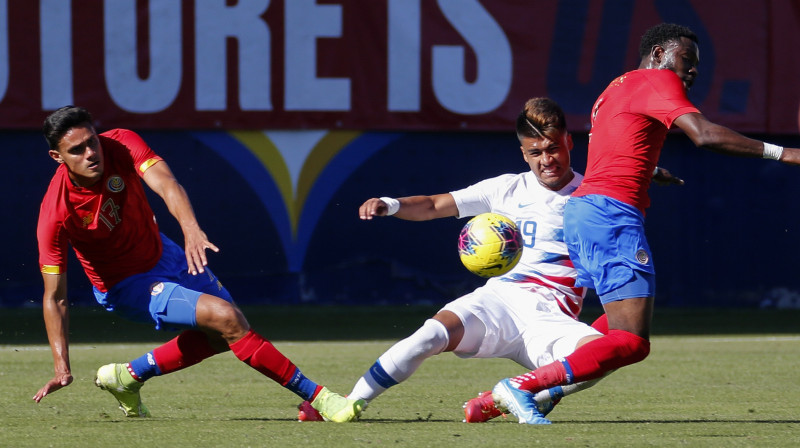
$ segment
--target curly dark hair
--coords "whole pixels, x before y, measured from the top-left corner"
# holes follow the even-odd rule
[[[658,45],[664,47],[668,42],[675,41],[680,41],[680,37],[687,37],[699,45],[698,36],[687,27],[671,23],[662,23],[647,30],[643,35],[640,42],[639,53],[642,58],[646,57],[654,46]]]

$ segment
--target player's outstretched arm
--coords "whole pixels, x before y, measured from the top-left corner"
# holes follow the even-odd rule
[[[376,216],[386,216],[393,215],[401,219],[415,221],[422,221],[445,217],[457,216],[458,210],[454,199],[450,193],[427,196],[413,196],[396,199],[385,197],[368,199],[359,209],[359,217],[363,220],[369,220]]]
[[[44,320],[54,362],[54,376],[33,396],[33,400],[38,403],[47,395],[71,384],[73,380],[70,367],[68,339],[69,323],[69,314],[66,287],[66,274],[47,274],[43,273],[44,286],[43,307]]]
[[[217,253],[219,249],[209,241],[206,235],[199,226],[189,199],[184,189],[177,181],[166,162],[160,161],[147,169],[143,176],[144,182],[164,200],[170,212],[179,223],[184,234],[185,251],[187,260],[188,271],[194,275],[204,272],[204,268],[207,264],[205,249],[210,249]]]
[[[668,169],[660,167],[656,167],[652,180],[658,185],[664,186],[673,185],[681,185],[681,186],[685,184],[684,180],[672,174]]]
[[[687,113],[675,119],[674,123],[686,133],[696,146],[734,156],[767,158],[777,160],[790,165],[800,165],[800,148],[782,148],[757,140],[746,137],[739,133],[728,128],[711,122],[700,113]]]

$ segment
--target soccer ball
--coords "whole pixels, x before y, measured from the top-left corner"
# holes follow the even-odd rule
[[[517,265],[522,253],[522,237],[516,224],[508,218],[502,215],[494,213],[484,213],[474,217],[465,224],[460,233],[458,243],[458,249],[461,261],[468,270],[482,277],[488,278],[505,274]]]

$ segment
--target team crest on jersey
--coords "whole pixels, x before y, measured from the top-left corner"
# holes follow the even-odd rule
[[[107,187],[110,192],[116,193],[122,191],[125,187],[124,181],[120,176],[116,175],[112,175],[107,182]]]
[[[161,282],[154,284],[151,288],[151,296],[155,296],[159,294],[164,291],[164,286],[163,282]]]
[[[636,253],[636,259],[639,263],[643,264],[647,264],[649,261],[649,256],[647,252],[643,249],[639,249]]]

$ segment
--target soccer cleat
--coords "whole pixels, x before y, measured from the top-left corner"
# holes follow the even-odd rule
[[[551,422],[543,416],[536,403],[533,394],[516,388],[507,378],[500,381],[492,390],[492,397],[499,410],[507,410],[519,419],[519,423],[534,424],[551,424]]]
[[[323,421],[324,419],[320,413],[315,409],[311,405],[309,401],[303,401],[298,407],[298,420],[302,422],[303,421]]]
[[[464,422],[469,423],[476,423],[485,422],[493,418],[504,415],[495,405],[491,391],[484,391],[479,394],[477,398],[470,399],[463,406],[465,417]]]
[[[139,390],[143,384],[135,380],[130,374],[124,364],[109,364],[103,366],[98,369],[95,379],[95,385],[110,392],[117,400],[120,408],[127,417],[150,417],[150,413],[146,406],[142,403]]]
[[[335,393],[331,392],[324,386],[316,397],[311,403],[312,408],[318,411],[325,421],[331,421],[339,423],[354,421],[358,419],[366,404],[365,400],[352,400]]]

